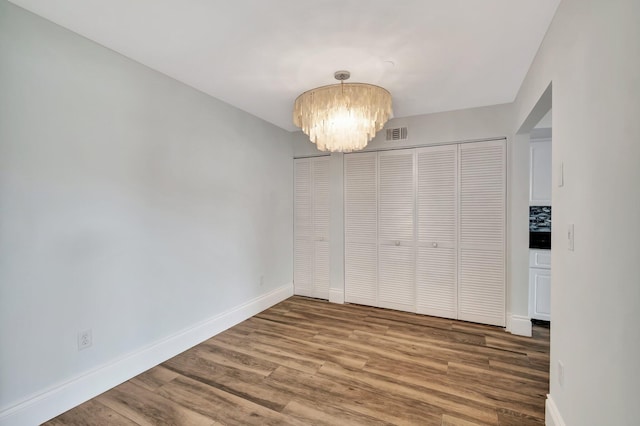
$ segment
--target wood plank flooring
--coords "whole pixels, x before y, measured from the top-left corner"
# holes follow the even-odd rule
[[[544,405],[549,379],[549,330],[535,325],[533,338],[514,336],[494,327],[355,305],[339,305],[317,300],[295,296],[49,421],[46,425],[345,425],[436,425],[459,426],[488,425],[544,425]]]

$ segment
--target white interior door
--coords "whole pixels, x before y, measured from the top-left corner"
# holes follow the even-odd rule
[[[458,202],[457,189],[458,145],[446,145],[416,149],[417,181],[416,195],[417,231],[416,304],[418,313],[457,319],[457,206]]]
[[[325,299],[329,298],[329,160],[328,156],[318,158],[296,159],[294,165],[294,294]]]
[[[378,282],[378,306],[382,307],[415,312],[416,293],[415,288],[415,199],[414,176],[414,150],[400,150],[382,152],[378,154],[379,169],[378,238],[379,243],[378,256],[379,277]]]
[[[506,151],[504,140],[473,143],[459,145],[459,250],[458,291],[458,319],[501,326],[505,325],[505,194]]]
[[[329,181],[330,177],[330,157],[319,157],[312,160],[313,218],[314,261],[313,280],[313,297],[316,297],[328,300],[329,296],[330,280],[330,243],[329,239],[330,213]]]
[[[311,164],[310,159],[296,159],[294,162],[294,288],[295,294],[305,295],[313,291],[313,245],[312,238],[313,234],[312,211],[311,170]]]
[[[358,153],[344,155],[344,196],[345,242],[345,301],[348,302],[376,306],[377,302],[378,262],[377,237],[378,220],[377,209],[378,200],[377,193],[377,153]]]

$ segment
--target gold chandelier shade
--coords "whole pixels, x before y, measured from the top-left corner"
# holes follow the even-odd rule
[[[303,93],[294,102],[293,120],[294,124],[302,129],[317,146],[320,151],[341,152],[350,152],[364,149],[367,144],[392,116],[392,102],[390,93],[382,87],[360,83],[343,83],[320,87]],[[346,76],[340,80],[348,79],[348,72]]]

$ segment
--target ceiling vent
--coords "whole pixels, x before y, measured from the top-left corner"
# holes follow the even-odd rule
[[[399,127],[397,128],[392,128],[386,129],[386,141],[398,141],[407,140],[408,138],[408,128],[406,127]]]

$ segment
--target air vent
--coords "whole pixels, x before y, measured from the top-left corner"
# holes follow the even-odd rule
[[[386,141],[396,141],[407,140],[408,138],[408,128],[406,127],[397,127],[399,128],[394,128],[386,129]]]

